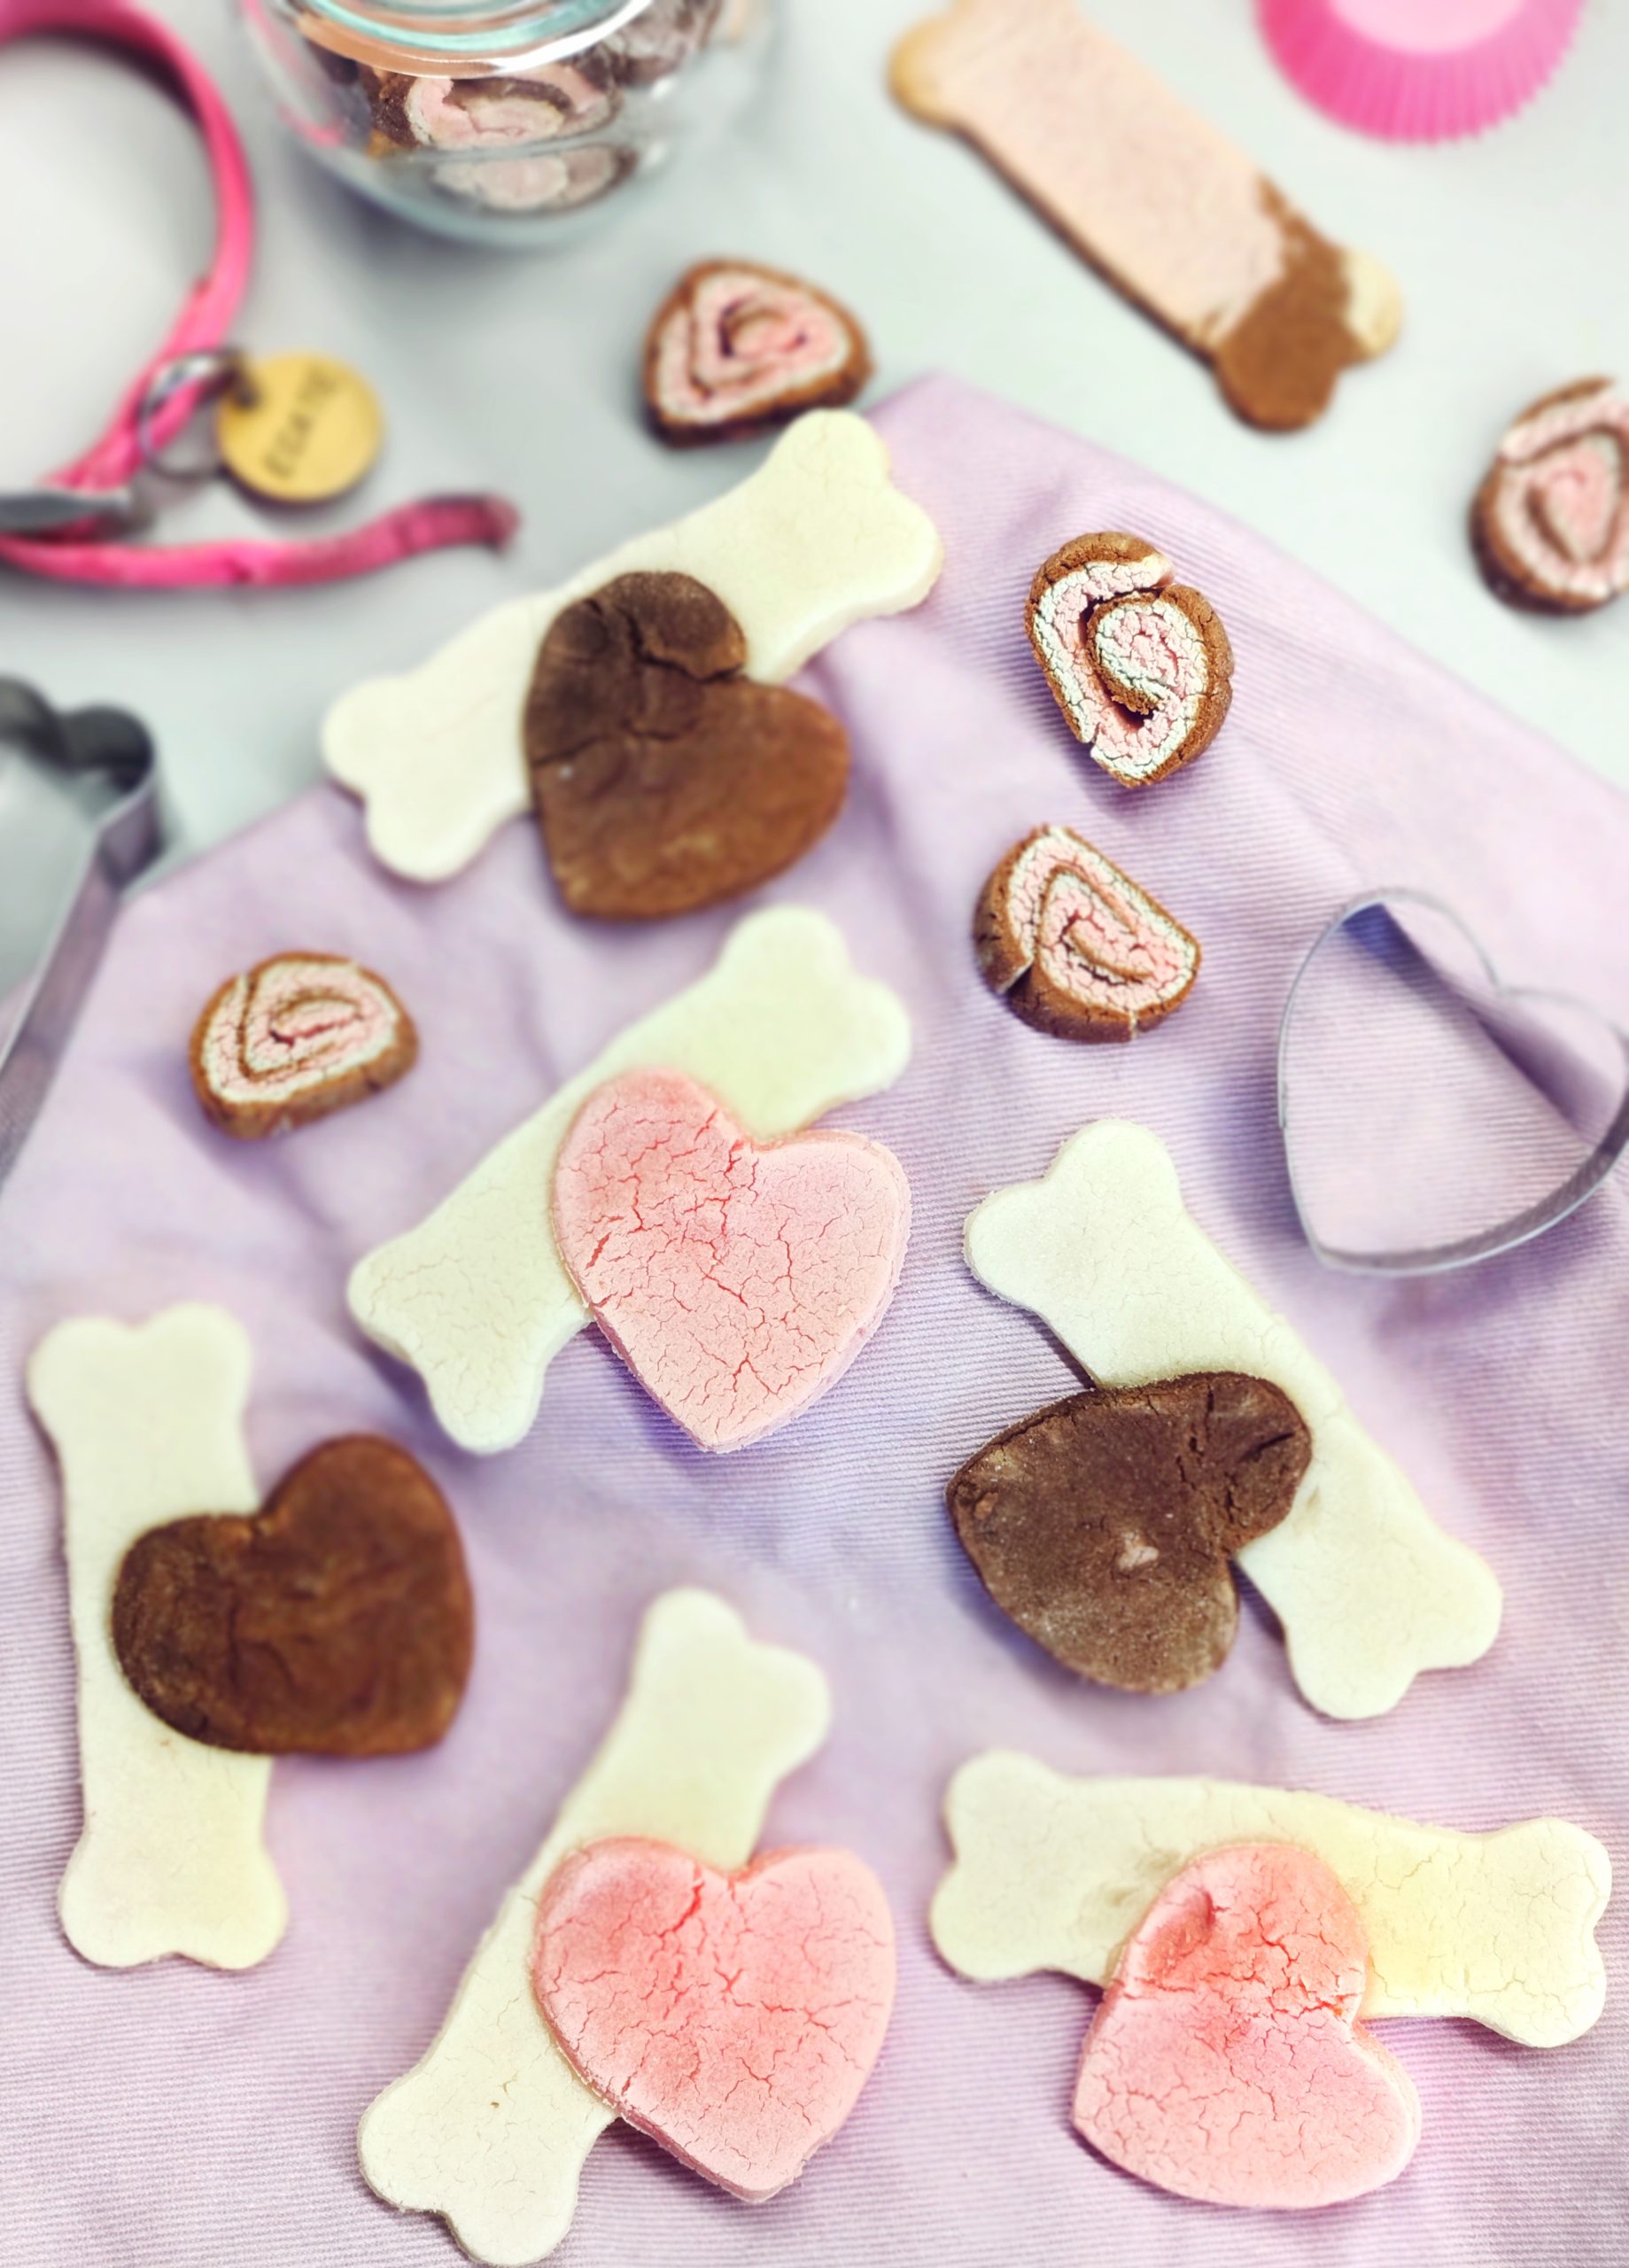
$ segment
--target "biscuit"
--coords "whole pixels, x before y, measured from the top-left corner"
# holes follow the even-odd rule
[[[795,421],[751,476],[676,523],[636,536],[553,590],[510,599],[476,620],[411,671],[356,684],[329,711],[322,729],[323,758],[333,775],[365,802],[368,848],[392,871],[417,882],[442,881],[471,861],[499,827],[527,812],[531,796],[519,726],[540,643],[561,610],[631,571],[687,573],[711,589],[741,625],[748,643],[747,668],[758,682],[781,683],[852,623],[917,606],[933,586],[943,561],[939,536],[929,517],[890,482],[887,448],[865,420],[851,411],[811,411]]]
[[[896,99],[926,122],[966,135],[1089,262],[1210,365],[1227,401],[1246,421],[1276,431],[1306,426],[1327,408],[1342,370],[1385,350],[1400,327],[1400,299],[1394,281],[1375,259],[1325,239],[1220,131],[1186,108],[1155,75],[1093,26],[1073,0],[957,0],[907,33],[894,52],[891,76]]]
[[[987,1288],[1036,1314],[1100,1386],[1128,1387],[1206,1371],[1237,1370],[1268,1380],[1290,1396],[1312,1436],[1312,1460],[1288,1518],[1242,1549],[1240,1565],[1283,1624],[1293,1677],[1310,1705],[1333,1717],[1377,1716],[1399,1704],[1419,1673],[1478,1660],[1497,1636],[1503,1601],[1496,1578],[1476,1553],[1439,1528],[1405,1475],[1353,1417],[1336,1382],[1286,1320],[1273,1312],[1187,1213],[1170,1153],[1149,1129],[1102,1119],[1069,1138],[1042,1179],[996,1192],[968,1216],[964,1237],[968,1267]]]
[[[811,407],[844,407],[860,394],[873,368],[866,338],[857,322],[837,300],[796,277],[751,261],[718,260],[697,263],[682,276],[651,322],[643,354],[643,388],[649,422],[661,438],[675,446],[737,438],[786,421]]]
[[[762,1855],[736,1874],[725,1874],[663,1843],[627,1837],[601,1840],[565,1859],[540,1893],[531,1974],[539,2007],[572,2068],[617,2113],[705,2179],[747,2202],[763,2202],[787,2186],[847,2120],[880,2051],[894,1999],[896,1962],[892,1915],[875,1875],[849,1852],[795,1849]]]
[[[570,2231],[582,2166],[617,2111],[578,2076],[544,2019],[530,1982],[540,1894],[570,1853],[609,1837],[638,1837],[671,1845],[702,1865],[728,1872],[749,1863],[776,1785],[818,1749],[828,1728],[831,1705],[822,1674],[803,1656],[751,1639],[734,1611],[709,1592],[681,1588],[657,1598],[643,1616],[626,1697],[610,1728],[562,1803],[534,1858],[477,1945],[442,2024],[418,2063],[377,2096],[361,2121],[357,2148],[363,2175],[376,2194],[398,2209],[440,2214],[469,2256],[505,2268],[544,2258]]]
[[[193,1087],[208,1118],[222,1130],[242,1140],[280,1135],[381,1091],[404,1076],[417,1059],[416,1027],[387,983],[374,972],[338,955],[284,952],[222,983],[207,1003],[193,1030],[190,1056]]]
[[[686,574],[631,573],[567,608],[555,619],[537,655],[522,731],[536,811],[555,880],[571,913],[609,919],[654,920],[698,910],[743,894],[792,866],[831,826],[842,804],[849,767],[847,735],[832,713],[803,695],[743,678],[747,645],[739,624],[712,592]]]
[[[146,1530],[126,1552],[113,1591],[112,1642],[126,1678],[147,1707],[171,1728],[204,1744],[255,1754],[389,1755],[422,1749],[441,1739],[457,1711],[469,1672],[473,1643],[473,1604],[456,1524],[436,1484],[408,1453],[384,1439],[355,1435],[325,1441],[291,1469],[257,1514],[196,1514]]]
[[[794,1132],[841,1105],[881,1091],[901,1077],[910,1057],[910,1026],[902,1004],[885,986],[854,971],[840,933],[822,914],[786,905],[760,911],[736,922],[713,969],[609,1038],[601,1052],[493,1147],[423,1222],[361,1259],[349,1279],[350,1309],[365,1333],[423,1375],[437,1418],[462,1447],[487,1455],[515,1446],[535,1419],[550,1361],[590,1319],[554,1237],[548,1201],[561,1146],[579,1109],[597,1087],[637,1066],[660,1067],[694,1077],[760,1143]]]
[[[1223,2206],[1310,2210],[1365,2194],[1400,2175],[1413,2154],[1422,2127],[1418,2095],[1405,2070],[1357,2018],[1368,1986],[1369,1942],[1361,1917],[1333,1872],[1317,1855],[1281,1843],[1228,1846],[1196,1859],[1167,1884],[1128,1942],[1086,2041],[1071,2114],[1077,2132],[1111,2163],[1169,2193]]]
[[[987,882],[974,915],[975,953],[985,982],[1027,1023],[1054,1037],[1078,1041],[1128,1041],[1160,1022],[1181,1005],[1195,982],[1202,956],[1199,944],[1157,902],[1081,836],[1060,825],[1039,828],[1009,851]]]
[[[1073,1394],[1007,1429],[963,1465],[947,1487],[947,1504],[962,1543],[995,1604],[1059,1662],[1084,1678],[1133,1692],[1177,1692],[1212,1675],[1232,1649],[1239,1612],[1229,1558],[1286,1518],[1310,1460],[1310,1434],[1289,1397],[1265,1380],[1231,1371]]]
[[[1591,377],[1549,394],[1529,405],[1509,429],[1472,505],[1473,545],[1489,587],[1510,603],[1557,612],[1591,611],[1629,589],[1629,400],[1607,379]]]
[[[243,1328],[220,1308],[190,1303],[171,1307],[136,1327],[97,1317],[60,1322],[33,1351],[25,1379],[29,1402],[53,1446],[61,1472],[64,1550],[74,1651],[82,1827],[62,1876],[57,1901],[65,1937],[88,1962],[120,1969],[173,1955],[222,1969],[246,1969],[268,1956],[287,1926],[287,1899],[264,1842],[265,1811],[272,1767],[269,1758],[210,1748],[181,1737],[143,1705],[124,1675],[112,1645],[110,1604],[123,1556],[145,1530],[211,1503],[222,1511],[252,1512],[260,1500],[243,1436],[252,1355]]]
[[[1143,539],[1119,531],[1078,536],[1051,555],[1035,573],[1025,613],[1029,639],[1055,699],[1074,733],[1100,766],[1125,787],[1150,785],[1194,759],[1212,743],[1226,718],[1231,699],[1232,651],[1225,629],[1211,604],[1196,590],[1174,583],[1172,563]]]
[[[892,1153],[855,1133],[822,1130],[768,1144],[755,1143],[709,1091],[681,1074],[647,1068],[627,1073],[589,1097],[561,1145],[555,1172],[552,1217],[562,1262],[601,1328],[642,1384],[703,1449],[741,1449],[790,1422],[838,1381],[881,1321],[898,1280],[909,1232],[911,1197],[904,1172]]]
[[[929,1927],[939,1953],[958,1974],[991,1983],[1051,1969],[1106,1987],[1129,1930],[1175,1876],[1208,1851],[1234,1843],[1287,1843],[1316,1854],[1333,1870],[1361,1916],[1371,1949],[1363,2016],[1470,2019],[1520,2045],[1554,2048],[1579,2038],[1598,2021],[1605,2002],[1605,1968],[1594,1934],[1611,1893],[1610,1855],[1596,1837],[1562,1818],[1538,1818],[1474,1834],[1398,1817],[1313,1792],[1191,1777],[1068,1777],[1021,1753],[992,1751],[964,1764],[950,1782],[945,1813],[956,1859],[934,1896]]]

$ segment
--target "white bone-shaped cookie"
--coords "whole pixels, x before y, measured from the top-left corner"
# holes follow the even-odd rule
[[[60,1461],[72,1626],[76,1654],[84,1825],[59,1885],[59,1913],[68,1941],[90,1962],[123,1968],[175,1953],[221,1969],[244,1969],[264,1959],[282,1937],[287,1916],[285,1896],[262,1841],[271,1759],[203,1745],[172,1729],[145,1708],[124,1677],[110,1634],[112,1596],[124,1552],[147,1529],[188,1514],[253,1512],[260,1506],[241,1428],[252,1365],[247,1338],[231,1316],[214,1307],[185,1303],[135,1327],[92,1317],[62,1323],[38,1345],[27,1369],[27,1396]]]
[[[474,623],[410,672],[358,683],[332,705],[322,726],[322,754],[332,775],[365,801],[368,840],[376,858],[399,875],[421,882],[443,881],[470,862],[500,826],[527,810],[531,797],[521,742],[522,713],[539,644],[558,611],[618,575],[634,571],[684,572],[711,587],[740,623],[748,644],[747,672],[766,683],[784,680],[851,623],[912,608],[928,594],[943,561],[939,536],[927,515],[891,484],[887,447],[864,418],[849,411],[812,411],[794,423],[760,468],[735,488],[675,524],[637,537],[555,589],[508,601]]]
[[[643,1619],[627,1698],[603,1744],[563,1804],[531,1867],[508,1894],[464,1975],[441,2031],[421,2062],[376,2098],[360,2123],[359,2148],[363,2174],[378,2195],[399,2207],[442,2215],[468,2254],[497,2268],[519,2268],[548,2254],[570,2229],[582,2165],[615,2113],[574,2074],[545,2024],[532,1994],[529,1969],[539,1894],[565,1854],[609,1835],[637,1835],[667,1842],[719,1869],[736,1870],[752,1856],[774,1788],[823,1743],[829,1721],[829,1697],[822,1674],[802,1655],[750,1640],[738,1614],[709,1592],[682,1588],[658,1597]]]
[[[993,1751],[970,1760],[951,1780],[945,1813],[956,1858],[934,1898],[929,1925],[939,1953],[961,1975],[989,1982],[1054,1969],[1103,1986],[1113,1977],[1121,1950],[1167,1883],[1204,1852],[1243,1842],[1288,1842],[1319,1855],[1334,1871],[1361,1915],[1370,1941],[1370,1975],[1363,2015],[1467,2017],[1526,2046],[1560,2047],[1590,2029],[1604,2006],[1605,1975],[1594,1932],[1611,1891],[1610,1860],[1595,1837],[1562,1819],[1537,1819],[1480,1835],[1423,1825],[1315,1794],[1191,1778],[1069,1778],[1020,1753]]]
[[[1421,1671],[1468,1665],[1485,1652],[1498,1633],[1503,1599],[1495,1577],[1476,1553],[1439,1530],[1404,1474],[1353,1418],[1335,1382],[1288,1323],[1265,1303],[1186,1212],[1169,1152],[1155,1134],[1133,1123],[1102,1120],[1068,1139],[1043,1179],[995,1192],[966,1223],[966,1259],[990,1291],[1039,1315],[1098,1383],[1117,1388],[1207,1370],[1245,1371],[1276,1384],[1296,1402],[1312,1433],[1313,1458],[1288,1518],[1240,1552],[1237,1560],[1281,1620],[1295,1681],[1312,1706],[1343,1720],[1378,1715],[1396,1705]]]
[[[463,1449],[490,1454],[515,1446],[535,1419],[549,1362],[588,1319],[555,1245],[547,1196],[561,1142],[584,1098],[609,1078],[635,1067],[658,1066],[685,1073],[712,1091],[756,1140],[790,1134],[834,1107],[892,1085],[910,1059],[910,1028],[902,1005],[884,985],[855,974],[841,934],[826,917],[807,909],[777,906],[739,920],[710,973],[622,1032],[595,1060],[498,1146],[419,1227],[368,1254],[352,1272],[348,1293],[354,1319],[377,1343],[422,1373],[439,1423]]]

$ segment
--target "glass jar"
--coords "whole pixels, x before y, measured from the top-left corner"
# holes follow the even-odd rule
[[[392,212],[443,235],[523,246],[560,240],[613,208],[634,182],[731,115],[750,92],[770,36],[772,0],[521,0],[506,7],[501,0],[238,0],[250,40],[285,122],[306,149],[352,187]]]

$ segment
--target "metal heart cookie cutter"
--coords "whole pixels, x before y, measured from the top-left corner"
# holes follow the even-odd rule
[[[1342,907],[1302,961],[1285,1004],[1278,1037],[1277,1106],[1292,1194],[1301,1225],[1319,1262],[1336,1270],[1396,1277],[1446,1272],[1512,1249],[1563,1221],[1600,1188],[1629,1144],[1629,1037],[1586,1002],[1554,990],[1507,984],[1463,920],[1447,905],[1423,892],[1398,888],[1376,890]]]
[[[124,711],[102,706],[60,713],[28,685],[0,677],[0,848],[7,860],[0,876],[0,1179],[4,1183],[39,1110],[128,887],[153,863],[162,847],[155,750],[144,726]],[[42,920],[36,894],[66,872],[68,891],[57,888]],[[22,980],[11,994],[15,1014],[8,1019],[3,992],[12,975]],[[88,850],[83,842],[87,812],[93,829]],[[43,935],[43,950],[23,951]]]

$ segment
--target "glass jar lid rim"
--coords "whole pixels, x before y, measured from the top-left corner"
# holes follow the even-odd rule
[[[388,50],[399,50],[401,68],[413,68],[413,59],[442,58],[468,66],[474,58],[500,59],[511,69],[566,59],[644,14],[653,0],[296,0],[322,45],[391,67]]]

